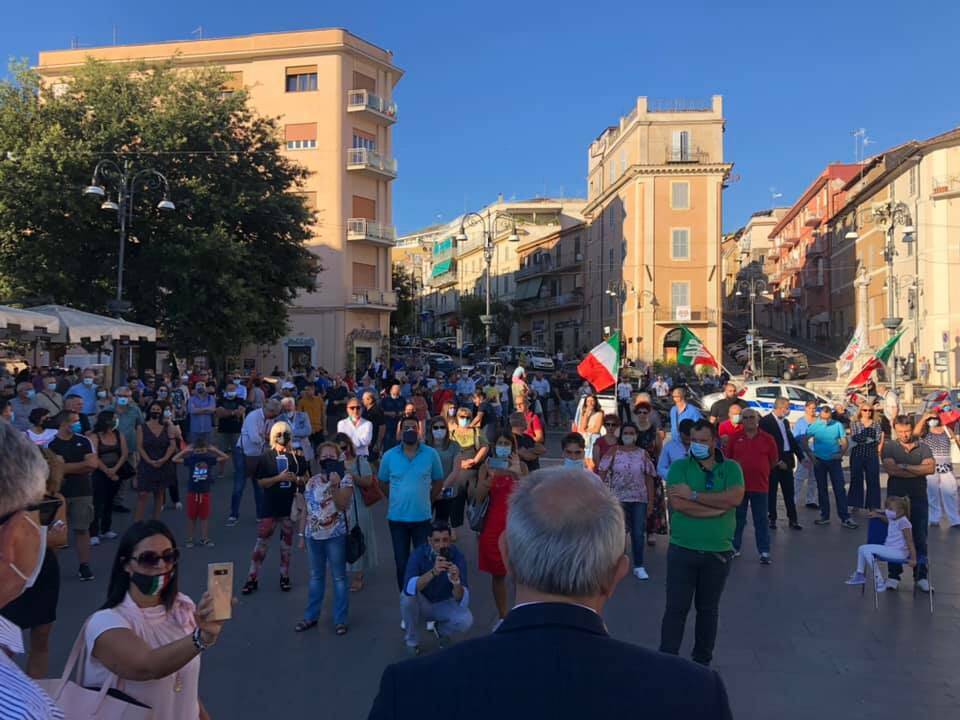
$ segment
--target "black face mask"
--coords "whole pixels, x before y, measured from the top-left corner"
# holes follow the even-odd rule
[[[335,472],[342,478],[345,473],[345,468],[343,463],[336,459],[326,458],[319,462],[322,471],[328,474]]]
[[[415,445],[418,440],[418,434],[416,430],[408,429],[403,432],[402,436],[402,440],[404,444],[409,445]]]
[[[149,414],[149,418],[155,420],[156,420],[160,419],[161,415],[161,413],[157,412],[152,412],[150,413]]]
[[[290,442],[291,438],[291,434],[288,432],[280,432],[276,437],[276,443],[286,446]]]

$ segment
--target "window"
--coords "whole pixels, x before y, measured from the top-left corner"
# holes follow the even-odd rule
[[[354,128],[352,132],[352,148],[361,148],[373,151],[377,149],[376,137],[372,134],[362,130]]]
[[[690,260],[689,230],[682,227],[682,229],[672,229],[671,234],[671,259],[676,260]]]
[[[672,142],[670,155],[670,159],[674,161],[685,161],[690,160],[690,135],[689,131],[674,131],[672,134]]]
[[[317,80],[317,67],[313,65],[311,66],[295,66],[286,68],[286,92],[301,92],[316,91],[318,87]]]
[[[757,388],[756,393],[757,398],[770,399],[780,398],[781,394],[779,386],[762,386]]]
[[[609,159],[609,182],[611,186],[615,181],[616,163],[614,159]]]
[[[909,192],[910,196],[915,196],[917,193],[917,166],[915,165],[910,168],[909,175]]]
[[[555,254],[554,258],[555,262],[555,267],[562,267],[562,261],[561,244],[559,241],[555,247]]]
[[[689,307],[689,282],[671,282],[671,306],[674,316],[678,307]]]
[[[316,149],[316,139],[311,140],[303,140],[287,141],[286,145],[286,149],[289,150]]]
[[[621,175],[626,172],[627,162],[627,151],[624,147],[621,152],[620,161],[620,173]]]
[[[817,260],[816,271],[817,285],[822,287],[825,283],[825,265],[824,258],[818,258]]]
[[[621,260],[625,262],[627,255],[627,243],[624,239],[621,243]]]
[[[352,218],[361,218],[373,221],[376,221],[376,200],[354,195],[352,198]]]
[[[582,252],[581,247],[581,239],[579,235],[577,235],[574,240],[574,250],[575,260],[579,260],[579,255],[580,257]]]
[[[810,392],[801,388],[789,386],[785,386],[787,396],[791,401],[802,402],[806,402],[811,400],[818,401],[817,396]]]
[[[352,264],[353,286],[354,290],[365,289],[375,289],[377,285],[376,280],[376,265],[355,262]]]
[[[241,90],[243,87],[243,75],[242,71],[226,72],[227,76],[223,84],[222,89],[223,94],[229,94]]]
[[[689,182],[671,182],[671,208],[683,210],[689,209]]]
[[[376,93],[376,80],[372,77],[360,72],[354,71],[353,74],[353,82],[352,89],[357,90],[366,90],[371,93]]]
[[[316,148],[316,140],[317,128],[316,123],[299,123],[285,125],[285,134],[286,146],[288,150],[312,149]]]

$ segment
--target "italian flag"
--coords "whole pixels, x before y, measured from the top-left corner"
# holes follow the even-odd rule
[[[858,387],[866,383],[870,378],[874,371],[885,367],[897,343],[906,330],[904,329],[894,336],[867,361],[861,369],[848,383],[847,387]]]
[[[704,365],[710,366],[719,369],[719,365],[715,358],[696,335],[685,326],[679,326],[683,336],[680,341],[677,360],[678,364],[689,366]]]
[[[597,393],[615,385],[617,381],[621,350],[621,340],[620,333],[616,332],[606,340],[592,349],[583,361],[577,367],[578,373],[592,385]]]

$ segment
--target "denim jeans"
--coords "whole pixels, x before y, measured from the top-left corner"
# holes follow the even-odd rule
[[[648,502],[621,502],[624,513],[626,528],[631,540],[634,568],[643,567],[646,535],[646,519],[648,507]]]
[[[326,568],[329,560],[334,589],[333,618],[334,625],[346,624],[349,610],[349,592],[346,565],[346,534],[322,540],[307,538],[307,546],[310,563],[310,574],[307,606],[304,612],[304,620],[310,622],[316,620],[320,615],[325,592]]]
[[[821,519],[830,519],[830,505],[829,492],[827,484],[828,476],[832,486],[837,507],[837,514],[841,520],[848,520],[849,514],[841,459],[823,460],[816,458],[814,462],[814,471],[817,483]]]
[[[871,452],[866,456],[862,456],[855,451],[851,454],[850,465],[850,481],[848,497],[848,505],[855,508],[864,508],[879,509],[881,505],[880,478],[880,468],[879,459],[876,452]]]
[[[708,666],[712,659],[719,619],[719,603],[728,573],[732,552],[720,553],[696,551],[670,544],[667,558],[666,605],[661,627],[660,652],[678,655],[682,642],[686,619],[691,605],[695,600],[696,614],[695,641],[692,657],[693,661]]]
[[[240,505],[246,481],[249,476],[253,489],[257,519],[262,518],[263,490],[254,477],[255,469],[260,456],[245,456],[240,446],[233,449],[233,459],[234,479],[231,500],[231,509],[230,516],[239,517]]]
[[[419,593],[414,597],[401,592],[400,601],[402,618],[405,624],[405,644],[413,648],[419,644],[419,629],[424,621],[435,621],[438,634],[445,638],[453,635],[467,632],[473,624],[473,617],[470,610],[451,598],[437,603],[432,603]]]
[[[909,519],[912,525],[912,530],[917,558],[917,565],[913,570],[914,579],[919,580],[927,577],[929,560],[927,546],[927,541],[929,514],[929,509],[925,478],[915,478],[905,479],[890,477],[887,484],[887,496],[909,497],[910,503],[910,510]],[[888,573],[891,578],[897,579],[901,577],[903,566],[897,563],[888,563]]]
[[[561,400],[559,401],[560,411],[560,420],[563,425],[566,425],[574,420],[576,411],[576,400]]]
[[[403,582],[411,550],[427,542],[431,526],[430,520],[415,522],[406,522],[389,520],[388,523],[390,531],[396,568],[396,575],[398,590],[403,591]]]
[[[748,504],[751,509],[757,547],[759,553],[770,553],[770,539],[768,523],[768,492],[745,492],[742,502],[736,509],[736,524],[733,542],[734,548],[739,551],[742,545],[742,538],[746,523]]]

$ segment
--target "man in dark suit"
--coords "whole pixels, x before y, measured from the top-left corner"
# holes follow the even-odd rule
[[[717,673],[682,659],[641,648],[609,637],[600,613],[621,579],[629,573],[629,560],[624,551],[624,517],[619,502],[593,475],[577,469],[554,468],[531,473],[513,493],[506,529],[498,541],[504,562],[516,582],[516,605],[493,634],[462,643],[444,651],[386,667],[369,720],[452,717],[461,720],[494,720],[498,718],[582,718],[633,717],[641,707],[644,717],[732,719],[724,684]]]
[[[788,417],[790,410],[789,399],[781,397],[776,399],[772,411],[760,420],[760,429],[771,435],[776,442],[780,453],[780,460],[773,468],[770,475],[768,505],[769,525],[770,529],[777,529],[777,495],[778,487],[782,488],[790,529],[803,530],[798,521],[795,499],[793,471],[797,463],[803,460],[804,450],[791,431]]]

